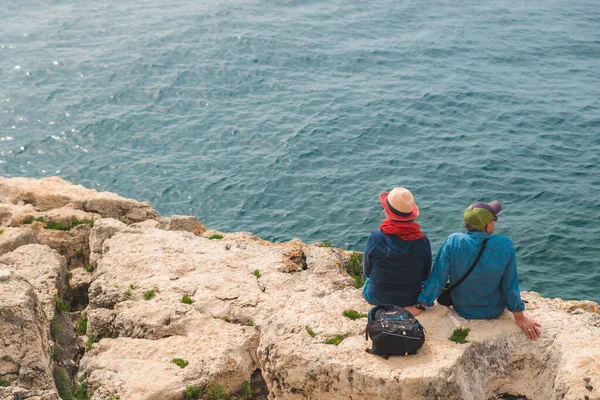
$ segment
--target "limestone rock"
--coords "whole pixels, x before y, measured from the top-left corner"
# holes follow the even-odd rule
[[[340,275],[337,259],[329,249],[314,249],[318,254],[308,251],[306,257],[314,262],[315,273],[324,276],[317,285],[306,277],[297,282],[287,274],[279,272],[288,258],[290,248],[260,240],[249,234],[226,235],[223,240],[209,240],[184,232],[168,232],[155,229],[144,229],[135,232],[129,229],[116,234],[105,242],[105,251],[90,289],[89,332],[100,336],[136,339],[137,342],[125,341],[119,346],[144,345],[142,339],[158,342],[173,338],[203,340],[203,349],[213,349],[217,352],[210,359],[219,359],[235,351],[251,355],[246,363],[232,363],[226,375],[218,362],[214,373],[194,373],[198,378],[194,384],[201,386],[213,381],[221,384],[231,392],[237,390],[244,380],[250,380],[253,373],[261,365],[257,357],[258,331],[248,325],[257,325],[261,333],[276,310],[286,310],[284,319],[274,324],[275,333],[286,328],[290,319],[295,320],[291,331],[305,332],[314,319],[313,315],[300,316],[310,310],[313,304],[324,304],[327,300],[323,298],[330,289],[327,279]],[[90,351],[84,358],[81,374],[107,390],[136,392],[128,386],[145,379],[140,375],[118,387],[110,383],[115,379],[108,373],[110,360],[101,365],[93,363],[94,353]],[[165,377],[165,382],[176,382],[177,390],[156,392],[157,399],[172,393],[180,396],[186,384],[174,378]],[[353,300],[343,296],[345,304],[366,311],[365,305],[358,296]],[[210,333],[215,324],[232,332],[231,336]],[[137,363],[143,365],[151,351],[139,351]],[[184,294],[188,295],[196,302],[188,306],[179,302]],[[253,332],[251,341],[240,341],[243,331]],[[334,318],[348,320],[339,313],[334,316],[331,312],[318,319]],[[144,301],[144,294],[151,290],[155,292],[152,299]],[[120,349],[105,356],[114,357],[129,350]],[[306,297],[306,301],[289,302],[291,290],[295,299]],[[316,331],[327,333],[334,330],[315,326]],[[220,377],[225,375],[239,378],[222,381]],[[357,334],[363,324],[352,323]],[[349,285],[342,289],[352,293],[357,291]],[[200,352],[193,357],[201,359],[207,355]],[[312,289],[316,292],[315,300],[310,297]],[[144,369],[144,375],[156,373]],[[229,350],[221,350],[224,343]],[[148,361],[148,365],[155,365],[155,361]],[[269,294],[271,283],[274,293]],[[258,271],[259,279],[253,272]]]
[[[102,247],[105,240],[111,237],[116,233],[126,229],[127,225],[122,222],[112,218],[104,218],[95,222],[94,227],[93,227],[89,236],[89,246],[90,256],[89,260],[91,265],[95,267],[99,258],[102,256]]]
[[[92,221],[98,216],[67,207],[46,212],[27,212],[21,217],[17,219],[12,219],[10,223],[14,226],[21,226],[20,231],[13,228],[5,228],[6,231],[20,232],[19,240],[14,239],[8,243],[7,250],[12,250],[21,245],[31,243],[45,244],[56,250],[66,258],[70,268],[84,265],[84,260],[88,260],[88,242],[91,222],[77,225],[72,227],[77,221]],[[4,240],[0,237],[1,247]]]
[[[18,232],[18,236],[7,235],[7,239],[0,237],[0,254],[13,250],[19,246],[31,243],[41,243],[49,246],[65,256],[70,268],[82,266],[88,258],[87,254],[90,225],[100,216],[96,214],[89,213],[67,206],[51,210],[43,211],[30,205],[16,205],[5,203],[0,208],[6,217],[2,223],[7,226],[20,227],[20,231],[13,228],[3,228],[7,233]]]
[[[69,269],[80,267],[84,266],[89,258],[89,239],[91,228],[84,224],[65,231],[48,229],[39,229],[37,232],[37,238],[40,244],[47,245],[65,257]]]
[[[250,324],[258,327],[260,341],[241,349],[234,343],[228,344],[239,351],[256,355],[254,363],[232,366],[240,377],[235,386],[248,379],[251,371],[260,367],[272,399],[425,399],[438,398],[489,399],[504,394],[523,395],[530,399],[576,399],[595,395],[585,386],[600,387],[598,372],[600,352],[587,345],[599,340],[600,314],[587,302],[572,303],[567,310],[582,309],[582,313],[576,315],[564,310],[566,302],[546,300],[531,292],[523,295],[528,301],[528,313],[543,324],[543,338],[533,344],[521,333],[508,312],[496,320],[463,320],[450,309],[438,305],[418,317],[427,330],[427,342],[416,356],[385,359],[365,353],[364,319],[353,321],[341,315],[346,308],[365,313],[371,308],[362,298],[361,291],[354,288],[352,279],[342,272],[339,250],[324,247],[305,245],[297,241],[281,244],[266,242],[247,234],[227,234],[220,240],[210,240],[184,232],[141,228],[121,231],[104,242],[105,250],[91,287],[92,298],[89,311],[90,329],[103,336],[120,338],[101,356],[107,360],[94,364],[94,352],[87,354],[81,374],[114,391],[135,391],[129,386],[142,376],[111,386],[110,358],[131,351],[127,346],[145,346],[145,339],[157,343],[168,339],[185,341],[192,337],[205,337],[204,348],[218,348],[220,338],[209,335],[211,323],[198,321],[225,321],[236,330]],[[153,365],[144,375],[154,374],[156,352],[166,359],[172,355],[162,353],[150,345],[150,351],[139,351],[135,363]],[[470,327],[469,344],[459,345],[447,340],[455,327]],[[183,381],[168,376],[166,386],[173,389],[157,389],[156,396],[175,396],[184,385]],[[301,253],[305,258],[306,268],[289,268],[290,257]],[[326,344],[325,340],[340,334],[345,338],[338,346]],[[192,305],[180,304],[184,293],[194,300]],[[211,378],[195,381],[199,386],[207,383]],[[144,294],[153,291],[153,297],[145,301]]]
[[[236,392],[244,380],[248,380],[256,368],[256,350],[259,338],[258,332],[252,327],[243,327],[205,316],[192,321],[198,328],[192,328],[185,334],[171,336],[155,340],[131,338],[103,339],[93,347],[81,363],[81,370],[92,387],[99,387],[95,394],[96,398],[118,395],[122,398],[134,400],[143,399],[180,400],[187,385],[203,388],[208,382],[220,384],[227,392]],[[182,369],[171,361],[176,358],[184,360],[190,364]]]
[[[36,291],[28,281],[14,272],[4,269],[0,269],[0,341],[2,345],[0,349],[0,375],[9,386],[0,387],[0,398],[4,399],[23,398],[34,398],[54,400],[59,400],[52,377],[48,323],[42,312]]]
[[[2,255],[12,251],[21,246],[28,244],[38,243],[37,237],[35,233],[32,229],[28,228],[10,228],[8,227],[3,229],[4,232],[0,235],[0,255]]]
[[[21,245],[28,243],[39,243],[48,245],[66,257],[69,269],[76,268],[84,265],[91,259],[93,265],[99,255],[93,252],[89,254],[90,221],[94,221],[104,217],[111,217],[122,219],[128,223],[145,221],[151,218],[158,218],[159,214],[151,208],[149,204],[123,198],[113,193],[100,192],[75,185],[56,177],[42,179],[20,178],[9,179],[0,177],[0,226],[20,226],[26,224],[30,231],[23,231],[16,236],[7,235],[7,239],[0,238],[0,253],[11,251]],[[89,222],[75,226],[77,220]],[[32,233],[36,236],[34,240]]]
[[[291,241],[284,244],[287,249],[284,254],[285,257],[284,262],[284,267],[280,270],[283,272],[295,272],[307,269],[306,256],[304,252],[303,245],[301,241],[297,239]]]
[[[63,207],[44,211],[38,208],[31,210],[31,205],[12,205],[4,204],[4,207],[10,206],[15,213],[10,220],[10,226],[18,226],[30,223],[31,220],[42,222],[42,226],[52,229],[57,229],[68,228],[72,226],[76,220],[85,221],[92,221],[99,218],[98,214],[90,213],[74,208],[71,203]]]
[[[160,215],[146,203],[124,198],[113,193],[105,192],[98,192],[92,189],[87,189],[80,185],[75,185],[60,178],[54,177],[40,179],[26,178],[6,178],[0,177],[0,202],[16,204],[20,203],[31,204],[43,210],[54,209],[64,207],[69,204],[84,211],[118,219],[125,218],[132,223],[152,218],[157,219]]]
[[[32,215],[41,210],[36,208],[30,204],[20,204],[2,203],[0,200],[0,226],[16,226],[20,225],[22,219],[28,215]]]
[[[529,315],[542,323],[542,339],[532,343],[519,330],[508,311],[495,320],[463,320],[450,308],[435,306],[418,317],[426,329],[427,340],[417,355],[384,359],[364,352],[371,344],[364,339],[365,319],[351,320],[342,314],[350,309],[366,314],[370,308],[344,269],[352,253],[319,245],[307,245],[297,240],[285,243],[270,243],[245,232],[225,233],[198,228],[197,218],[177,216],[157,221],[158,215],[148,205],[107,193],[100,193],[54,178],[39,180],[0,178],[0,224],[10,226],[28,215],[59,219],[89,213],[97,218],[93,230],[83,227],[57,233],[46,229],[41,221],[24,228],[5,228],[4,237],[0,236],[0,248],[8,252],[0,257],[0,317],[0,373],[11,385],[0,389],[0,398],[57,398],[51,379],[49,321],[54,312],[53,297],[65,294],[66,260],[47,246],[27,242],[47,243],[71,259],[76,246],[85,246],[96,269],[92,274],[75,267],[70,282],[83,307],[89,284],[89,297],[87,334],[101,337],[82,358],[79,373],[95,391],[92,400],[106,400],[116,395],[129,399],[181,399],[186,386],[220,385],[231,394],[246,382],[264,381],[270,399],[447,399],[484,400],[513,398],[542,399],[600,399],[600,310],[595,302],[541,298],[537,293],[523,293]],[[78,348],[87,338],[64,337],[61,346],[70,340],[76,344],[63,353],[73,361],[64,367],[75,368]],[[469,343],[461,345],[447,340],[455,327],[470,327]],[[65,323],[74,323],[77,313],[59,315]],[[182,369],[171,362],[173,358],[185,359],[190,364]],[[339,345],[326,344],[327,339],[338,335],[344,338]]]
[[[194,298],[198,283],[210,277],[210,271],[196,267],[196,262],[202,262],[205,251],[193,249],[197,242],[222,247],[222,243],[197,237],[187,232],[169,232],[156,229],[137,230],[128,229],[105,241],[105,253],[98,263],[97,273],[90,288],[90,306],[88,312],[88,332],[103,337],[119,337],[113,340],[103,338],[82,360],[80,373],[93,385],[100,385],[98,396],[102,393],[135,399],[180,399],[187,384],[202,387],[209,383],[218,383],[230,392],[238,390],[244,381],[249,381],[258,366],[256,355],[259,338],[258,330],[248,324],[250,315],[236,317],[226,315],[206,313],[194,303],[190,305],[181,303],[182,296],[186,294]],[[191,363],[183,370],[170,362],[172,358],[184,358]],[[256,278],[248,271],[244,271],[247,286],[256,287]],[[115,357],[125,357],[126,361],[119,361],[119,366],[115,372]],[[156,376],[161,376],[160,382],[156,382]],[[145,295],[152,291],[153,297]]]
[[[159,225],[159,221],[151,219],[139,222],[128,225],[128,227],[137,229],[150,228],[155,228]]]
[[[38,244],[29,244],[18,248],[12,252],[6,254],[0,257],[0,269],[8,270],[24,278],[31,284],[37,295],[37,299],[47,317],[48,321],[54,317],[55,309],[54,297],[62,298],[65,297],[67,291],[66,282],[66,264],[65,259],[56,252],[47,246]]]
[[[193,216],[188,216],[174,215],[170,217],[160,218],[157,228],[167,230],[180,231],[184,231],[191,232],[198,236],[202,235],[207,229],[201,224],[197,218]]]

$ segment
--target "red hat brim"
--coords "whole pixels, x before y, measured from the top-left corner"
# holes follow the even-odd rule
[[[408,216],[399,215],[391,210],[388,206],[387,199],[389,192],[386,192],[379,195],[380,202],[387,215],[394,220],[399,221],[407,221],[416,219],[419,215],[419,210],[416,204],[417,203],[413,204],[413,208],[411,212]]]

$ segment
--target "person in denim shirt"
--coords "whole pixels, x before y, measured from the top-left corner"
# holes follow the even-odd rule
[[[464,214],[466,233],[454,233],[447,237],[438,252],[432,272],[415,306],[417,315],[426,308],[434,305],[434,301],[440,294],[449,280],[451,286],[466,273],[476,259],[485,238],[489,239],[480,260],[471,273],[460,285],[451,291],[454,310],[463,318],[472,319],[490,319],[498,317],[507,309],[512,313],[517,324],[531,340],[537,340],[540,335],[540,324],[524,315],[524,304],[520,297],[515,250],[512,242],[508,237],[501,235],[492,236],[501,206],[500,202],[494,200],[488,204],[480,202],[473,204],[467,208]]]
[[[363,271],[367,279],[363,291],[364,298],[373,305],[386,304],[392,304],[402,306],[409,306],[415,303],[422,289],[422,282],[428,278],[430,272],[432,259],[429,239],[422,233],[419,225],[413,221],[419,216],[419,210],[410,191],[404,188],[396,187],[388,193],[380,194],[380,202],[387,216],[378,229],[374,230],[368,238],[364,254]]]

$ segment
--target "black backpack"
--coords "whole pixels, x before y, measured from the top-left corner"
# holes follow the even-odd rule
[[[391,355],[401,355],[416,354],[419,348],[421,348],[425,340],[425,336],[424,329],[417,319],[408,311],[399,306],[391,305],[379,305],[371,309],[368,314],[368,320],[366,330],[366,339],[371,338],[374,346],[370,349],[365,349],[368,353],[382,356],[387,359]]]

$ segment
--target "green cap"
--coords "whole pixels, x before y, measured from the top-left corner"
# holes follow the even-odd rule
[[[479,202],[473,204],[467,208],[464,214],[464,219],[465,225],[468,230],[475,230],[482,231],[488,223],[489,224],[501,210],[502,206],[500,202],[496,200],[489,203]]]

